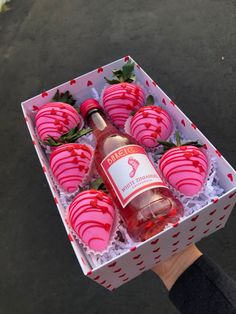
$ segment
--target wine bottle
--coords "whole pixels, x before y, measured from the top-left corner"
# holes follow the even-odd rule
[[[81,114],[91,128],[96,139],[95,157],[94,157],[96,169],[103,180],[121,214],[126,226],[128,233],[133,240],[138,241],[143,241],[149,238],[163,230],[166,224],[171,223],[176,223],[183,212],[183,205],[175,198],[170,190],[162,180],[143,147],[137,144],[135,140],[130,136],[123,133],[114,127],[108,119],[99,103],[94,99],[91,98],[84,101],[80,107]]]

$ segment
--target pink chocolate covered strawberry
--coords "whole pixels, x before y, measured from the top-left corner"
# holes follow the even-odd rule
[[[93,155],[93,151],[88,145],[75,143],[65,144],[58,147],[54,150],[50,156],[50,167],[55,178],[64,191],[71,193],[75,191],[80,188],[83,183],[85,176],[87,175],[90,168]]]
[[[68,211],[68,219],[71,226],[82,242],[88,247],[96,252],[101,252],[106,249],[110,239],[112,231],[115,218],[115,210],[112,201],[109,196],[105,193],[101,191],[93,190],[87,190],[79,193],[70,205]]]
[[[58,89],[57,92],[53,98],[53,102],[48,103],[39,108],[35,118],[37,132],[42,141],[47,141],[49,137],[54,137],[52,138],[57,139],[64,134],[68,132],[73,128],[77,127],[80,129],[82,126],[82,118],[73,106],[75,101],[69,93],[68,91],[64,93],[59,93]]]
[[[135,77],[133,73],[134,67],[134,63],[129,63],[129,62],[123,66],[121,70],[113,70],[113,75],[115,78],[111,80],[105,78],[108,83],[113,85],[106,88],[103,94],[103,105],[106,112],[110,117],[113,123],[118,127],[123,128],[125,123],[131,112],[138,109],[143,105],[145,101],[145,97],[143,89],[137,85],[133,84]]]
[[[147,147],[154,147],[159,145],[158,140],[166,141],[171,134],[173,127],[172,119],[166,111],[159,107],[154,105],[154,98],[150,95],[147,99],[147,104],[149,105],[144,106],[137,111],[132,118],[130,122],[130,131],[131,135],[135,138],[140,145]]]
[[[159,142],[166,147],[166,151],[161,158],[159,163],[159,167],[163,175],[169,183],[181,193],[187,196],[192,196],[198,193],[202,188],[206,178],[208,170],[208,160],[206,156],[199,148],[203,146],[197,143],[199,142],[189,142],[181,145],[178,133],[176,137],[177,141],[177,145],[171,142]]]

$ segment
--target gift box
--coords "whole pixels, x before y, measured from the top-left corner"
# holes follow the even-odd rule
[[[236,175],[235,171],[208,139],[203,135],[197,127],[162,90],[155,81],[151,79],[145,71],[129,56],[127,56],[104,66],[98,68],[92,71],[46,91],[26,101],[22,102],[22,107],[26,123],[34,146],[43,170],[47,180],[70,242],[80,265],[85,275],[104,287],[109,290],[113,290],[153,267],[156,264],[163,261],[192,243],[197,241],[224,227],[227,221],[236,201]],[[40,144],[35,131],[34,110],[46,103],[50,102],[57,89],[61,92],[69,91],[81,102],[87,98],[92,97],[101,93],[104,87],[104,77],[110,77],[114,68],[121,68],[127,61],[131,61],[135,63],[135,73],[137,81],[148,90],[148,93],[152,94],[158,102],[174,119],[176,126],[185,137],[189,139],[198,139],[203,145],[208,155],[214,158],[217,170],[217,175],[220,185],[224,191],[221,196],[215,197],[205,206],[196,210],[191,214],[186,217],[181,218],[179,222],[170,226],[158,234],[142,243],[138,243],[124,250],[119,254],[97,265],[86,252],[70,230],[66,218],[66,209],[61,196],[57,188],[50,172],[49,163],[45,151]]]

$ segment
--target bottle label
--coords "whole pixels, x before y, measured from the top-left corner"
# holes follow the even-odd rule
[[[115,150],[105,157],[101,163],[101,166],[107,178],[111,184],[123,208],[132,200],[137,196],[145,191],[158,187],[167,187],[164,183],[157,172],[154,166],[148,157],[143,147],[136,145],[126,145]]]

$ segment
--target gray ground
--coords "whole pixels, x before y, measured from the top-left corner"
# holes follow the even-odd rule
[[[37,314],[78,313],[125,313],[177,313],[176,309],[171,305],[164,287],[150,271],[146,273],[122,287],[112,294],[83,276],[66,235],[32,145],[21,113],[20,102],[40,92],[106,63],[128,54],[132,55],[198,126],[224,155],[232,165],[236,166],[235,147],[236,91],[235,87],[236,55],[236,5],[234,0],[147,0],[143,1],[75,0],[23,0],[11,2],[11,11],[0,15],[0,98],[1,156],[0,261],[0,314],[31,313]],[[235,232],[235,211],[225,229],[213,235],[199,244],[200,248],[217,262],[232,276],[236,279]]]

